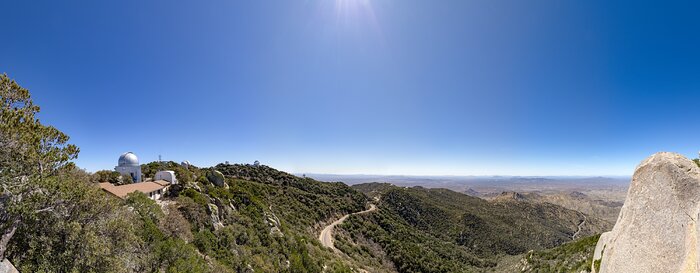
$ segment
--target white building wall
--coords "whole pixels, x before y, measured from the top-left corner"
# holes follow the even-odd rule
[[[159,200],[160,198],[164,196],[168,188],[169,187],[166,187],[162,189],[157,191],[152,192],[148,194],[145,194],[151,199],[155,201],[155,200]]]
[[[177,181],[176,176],[174,171],[160,171],[156,173],[154,177],[154,180],[164,180],[169,182],[172,184],[177,184]]]
[[[155,200],[157,200],[161,198],[162,194],[163,193],[157,193],[159,192],[155,191],[153,192],[152,192],[148,194],[150,199]]]
[[[115,171],[119,172],[120,174],[125,175],[131,176],[134,180],[135,183],[142,182],[141,166],[117,166],[116,168],[115,166]]]

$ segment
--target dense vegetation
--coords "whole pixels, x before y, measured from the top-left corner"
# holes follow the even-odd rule
[[[133,181],[132,177],[128,175],[123,175],[118,172],[114,171],[105,170],[101,170],[96,172],[91,175],[91,181],[98,183],[103,182],[108,182],[117,185],[131,184]]]
[[[525,255],[522,264],[523,272],[535,272],[539,273],[552,272],[568,272],[575,273],[589,271],[591,267],[595,247],[600,235],[596,235],[577,240],[577,241],[566,243],[560,246],[551,249],[539,251],[534,251]]]
[[[467,271],[493,267],[501,256],[521,254],[531,250],[541,250],[554,247],[570,240],[584,218],[584,214],[549,204],[536,204],[514,200],[508,201],[491,202],[443,189],[401,188],[383,184],[364,184],[354,186],[364,192],[381,196],[378,213],[352,216],[340,227],[346,231],[338,236],[340,247],[353,258],[375,264],[392,264],[399,272],[444,272]],[[607,223],[590,218],[583,226],[581,234],[594,235],[607,228]]]
[[[179,182],[184,183],[194,181],[195,177],[193,172],[196,168],[191,169],[183,166],[175,162],[171,161],[164,161],[162,162],[152,162],[145,164],[141,165],[141,169],[143,177],[154,177],[156,172],[163,170],[167,170],[174,171]]]
[[[340,217],[344,214],[360,211],[366,209],[368,199],[365,195],[340,182],[335,183],[321,182],[308,178],[301,178],[263,165],[259,166],[247,165],[231,165],[219,164],[214,168],[232,179],[232,190],[246,188],[248,192],[236,192],[239,198],[247,196],[251,198],[258,198],[272,208],[280,219],[284,219],[291,229],[305,229],[323,221]]]
[[[184,215],[193,225],[194,239],[193,243],[203,254],[217,259],[229,267],[238,271],[251,270],[269,272],[321,272],[325,265],[339,270],[347,267],[330,252],[324,250],[316,238],[318,223],[332,219],[344,214],[365,209],[366,197],[362,194],[341,183],[327,183],[298,177],[263,166],[219,164],[214,168],[225,174],[227,181],[226,187],[218,187],[210,183],[193,182],[186,185],[177,200]],[[219,218],[222,226],[215,227],[210,220],[212,213]],[[211,170],[195,170],[199,177]]]

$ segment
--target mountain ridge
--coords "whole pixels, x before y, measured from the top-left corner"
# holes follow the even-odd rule
[[[551,204],[537,204],[519,201],[492,202],[445,189],[428,189],[420,187],[404,188],[384,183],[369,183],[352,186],[370,196],[381,196],[377,213],[349,217],[340,227],[343,231],[336,238],[340,244],[339,249],[354,259],[366,261],[378,265],[392,265],[400,272],[439,272],[448,268],[461,268],[456,271],[484,271],[496,267],[501,257],[511,255],[519,255],[531,250],[542,250],[558,246],[571,241],[580,224],[585,221],[581,233],[582,237],[598,234],[611,226],[607,222],[593,218],[587,221],[584,214]],[[392,268],[383,268],[386,272],[391,272]],[[436,260],[429,263],[425,257]],[[386,257],[379,260],[372,257]]]

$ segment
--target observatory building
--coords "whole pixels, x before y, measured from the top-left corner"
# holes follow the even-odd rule
[[[187,168],[185,169],[190,169],[188,168],[192,165],[191,164],[189,161],[185,160],[186,161],[183,161],[180,163],[182,167]]]
[[[141,167],[137,157],[134,153],[130,152],[126,152],[119,157],[118,162],[118,166],[115,167],[115,171],[116,171],[123,175],[127,175],[132,177],[134,183],[142,182],[142,178]]]
[[[178,183],[175,172],[166,170],[157,172],[153,179],[148,179],[144,182],[142,175],[141,168],[137,156],[131,152],[126,152],[119,157],[118,164],[114,169],[121,174],[132,177],[134,183],[130,184],[116,186],[109,182],[103,182],[99,183],[100,188],[109,193],[119,198],[124,199],[128,197],[128,194],[138,191],[143,193],[153,200],[157,200],[164,196],[168,191],[170,186]]]

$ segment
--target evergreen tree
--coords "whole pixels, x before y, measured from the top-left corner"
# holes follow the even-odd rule
[[[4,73],[0,78],[0,213],[0,260],[4,259],[8,244],[24,220],[36,217],[42,213],[49,213],[61,204],[61,200],[52,200],[45,185],[46,179],[64,168],[74,167],[69,161],[77,157],[79,150],[75,145],[68,144],[69,137],[52,126],[43,125],[35,115],[41,110],[32,100],[29,91],[19,85]]]

